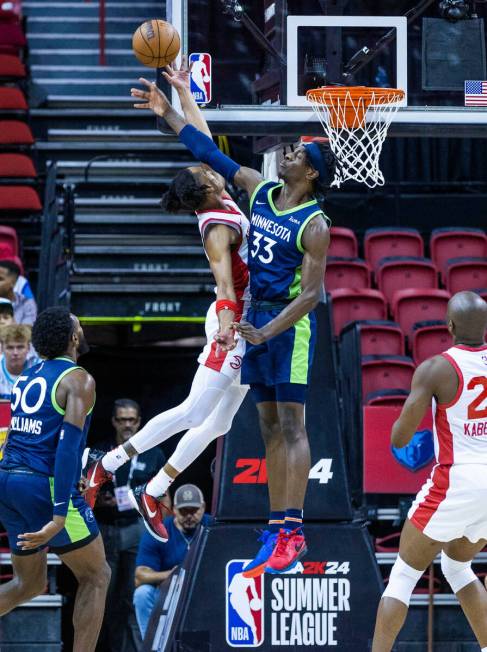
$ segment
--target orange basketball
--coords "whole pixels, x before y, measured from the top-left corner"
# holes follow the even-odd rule
[[[132,41],[132,48],[137,59],[146,66],[154,68],[166,66],[174,60],[178,54],[180,49],[180,38],[178,33],[174,27],[169,23],[163,20],[153,19],[140,25],[134,33]]]

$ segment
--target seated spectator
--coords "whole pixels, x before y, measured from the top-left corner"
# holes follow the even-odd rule
[[[168,543],[161,543],[151,536],[149,532],[145,532],[141,540],[136,561],[134,603],[137,620],[143,638],[144,638],[151,613],[156,602],[158,593],[159,585],[169,577],[178,565],[182,564],[192,541],[200,525],[204,526],[211,523],[211,516],[205,513],[205,504],[203,495],[199,488],[191,484],[187,484],[178,488],[174,497],[174,515],[163,520],[169,535]]]
[[[14,287],[14,292],[23,295],[28,298],[34,299],[34,295],[32,289],[28,280],[25,276],[21,275],[18,278]]]
[[[11,301],[13,305],[15,322],[18,324],[24,324],[33,325],[37,315],[37,308],[35,299],[15,291],[14,288],[20,275],[20,270],[18,266],[15,262],[8,260],[0,260],[0,298],[5,298]]]
[[[10,400],[12,388],[20,374],[26,369],[38,363],[41,360],[34,354],[29,355],[31,351],[30,345],[31,339],[31,328],[26,325],[11,324],[2,328],[0,334],[0,340],[2,344],[2,353],[0,356],[0,399],[5,399]]]
[[[0,327],[7,326],[15,323],[14,318],[14,311],[12,302],[8,299],[4,298],[0,298]]]

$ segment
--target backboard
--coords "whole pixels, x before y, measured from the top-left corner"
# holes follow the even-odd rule
[[[487,103],[480,92],[477,105],[465,106],[465,81],[486,81],[485,40],[487,5],[465,0],[467,12],[464,19],[452,22],[440,14],[437,0],[396,1],[388,0],[250,0],[244,3],[233,0],[167,0],[167,19],[175,25],[182,37],[183,53],[202,52],[211,54],[213,63],[212,100],[203,109],[214,134],[266,136],[280,136],[282,142],[295,140],[298,135],[321,135],[321,126],[304,96],[307,89],[328,84],[380,86],[401,88],[407,93],[390,129],[390,135],[411,136],[485,137],[487,133]]]

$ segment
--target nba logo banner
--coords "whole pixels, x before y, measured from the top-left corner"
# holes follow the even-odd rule
[[[189,55],[190,77],[190,86],[191,92],[197,104],[207,104],[211,102],[212,94],[212,83],[211,79],[212,71],[212,62],[211,55],[207,53],[193,53]]]
[[[264,635],[264,592],[263,575],[255,578],[245,578],[241,572],[249,560],[230,560],[226,566],[226,642],[233,647],[258,647],[263,643]]]

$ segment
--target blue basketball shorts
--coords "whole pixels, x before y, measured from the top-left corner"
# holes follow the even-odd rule
[[[247,342],[245,355],[243,360],[241,382],[255,387],[254,397],[258,403],[263,400],[293,400],[304,403],[306,390],[310,380],[310,375],[316,340],[316,318],[313,312],[304,316],[293,326],[275,337],[259,345],[254,345]],[[246,319],[257,328],[262,328],[279,314],[282,309],[264,310],[256,310],[250,306]],[[263,387],[274,388],[273,394],[274,398]],[[280,386],[284,389],[281,393]]]
[[[66,519],[65,527],[43,547],[22,552],[18,545],[18,535],[28,532],[37,532],[53,518],[53,479],[43,475],[19,471],[8,471],[0,469],[0,521],[7,531],[11,553],[19,555],[33,554],[48,546],[53,553],[62,554],[83,547],[97,537],[99,530],[93,512],[79,492],[74,490],[71,498]]]

